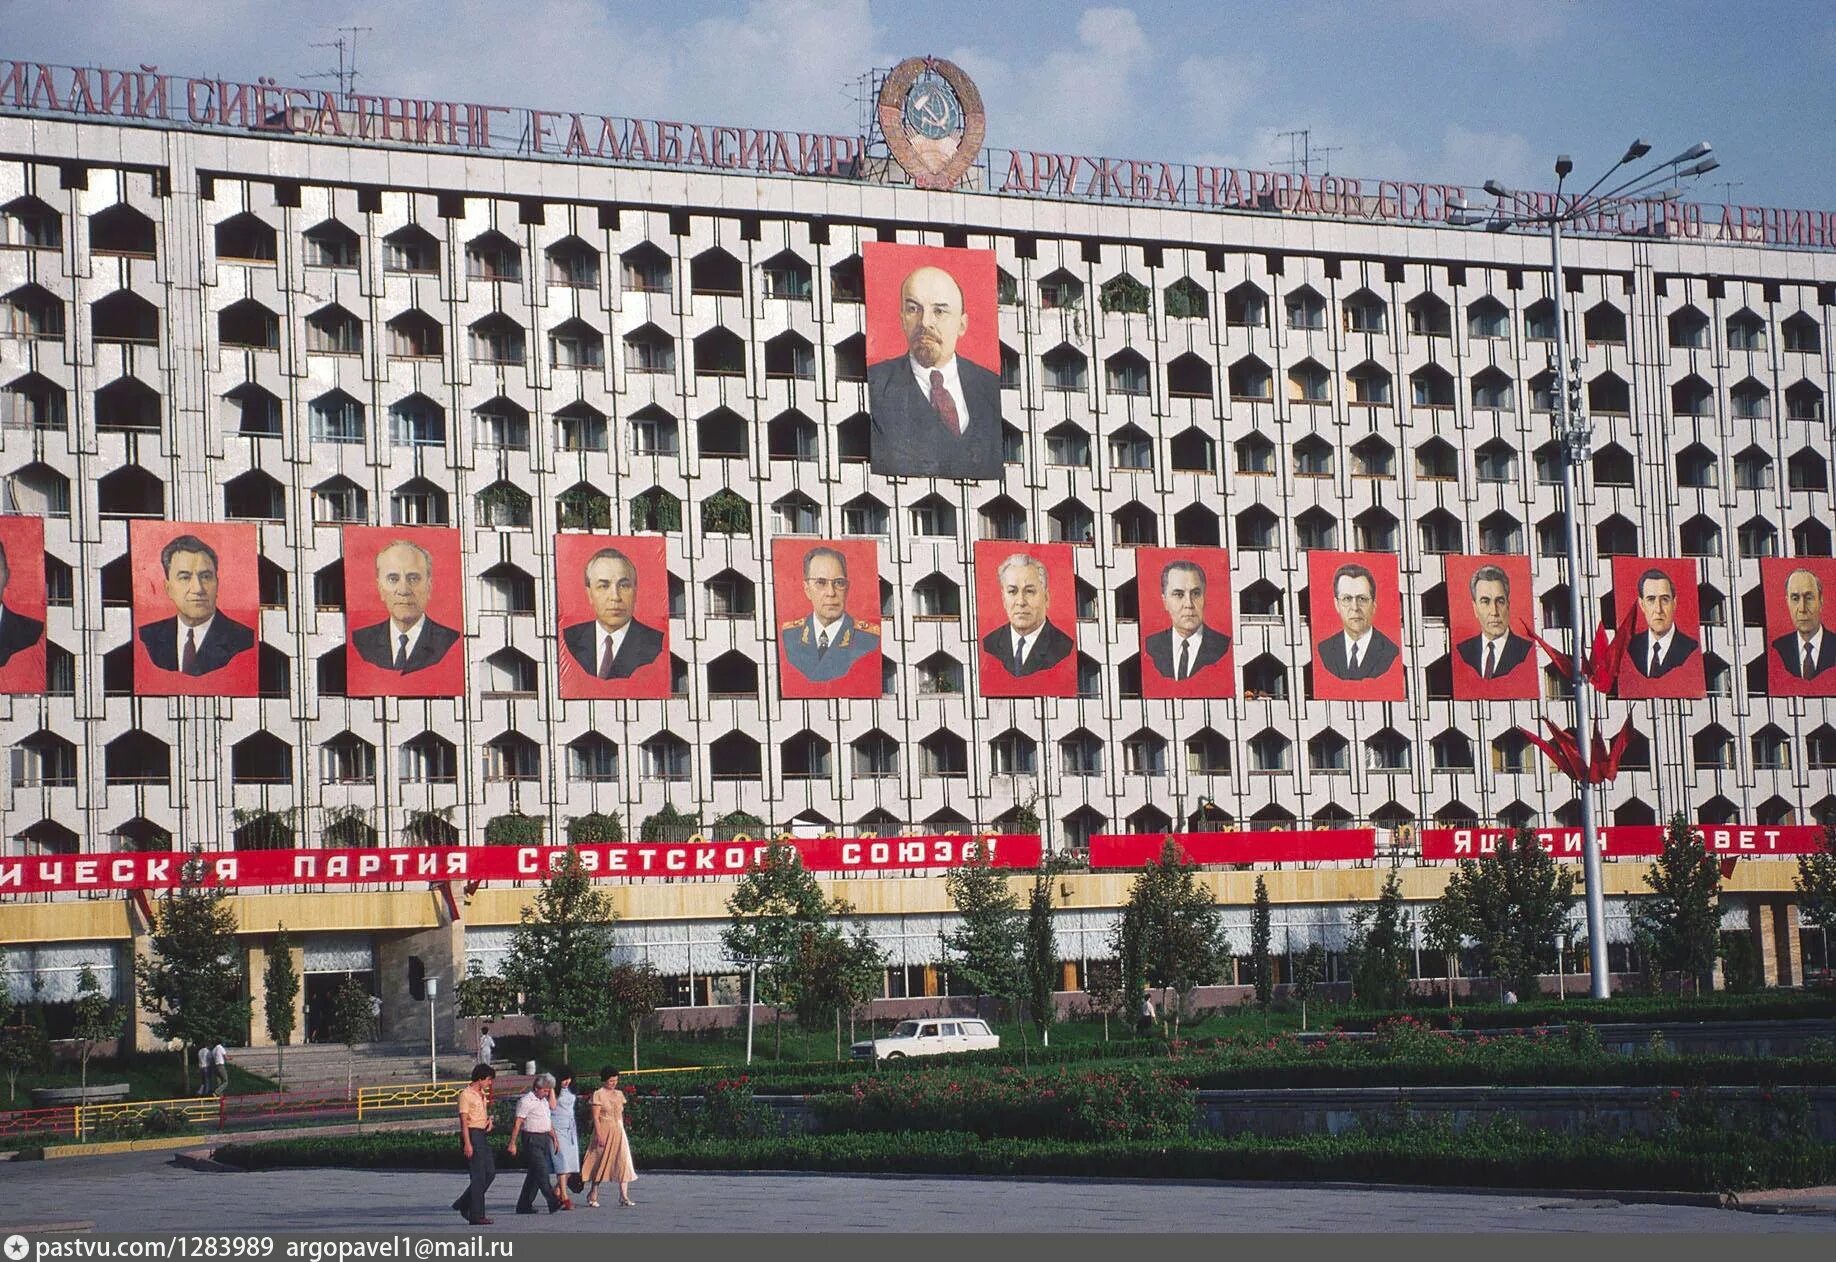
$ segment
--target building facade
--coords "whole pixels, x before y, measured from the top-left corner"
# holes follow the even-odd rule
[[[1604,822],[1804,823],[1836,816],[1836,709],[1823,697],[1771,695],[1763,558],[1831,556],[1836,255],[1812,249],[1647,235],[1573,240],[1559,287],[1542,236],[1464,232],[1439,222],[1130,204],[914,185],[894,164],[862,162],[824,176],[733,172],[62,115],[14,97],[0,116],[2,507],[45,522],[45,694],[0,697],[0,738],[11,752],[0,844],[17,857],[143,849],[480,845],[503,818],[559,841],[576,817],[617,813],[630,833],[667,806],[710,826],[736,812],[793,831],[1042,831],[1052,847],[1194,825],[1277,827],[1576,821],[1574,791],[1515,730],[1568,710],[1553,670],[1536,701],[1454,700],[1448,556],[1528,556],[1540,631],[1568,642],[1552,332],[1564,318],[1596,447],[1578,496],[1584,594],[1610,623],[1614,557],[1686,558],[1698,576],[1705,696],[1610,705],[1635,728],[1622,773],[1599,799]],[[1004,462],[998,481],[883,477],[869,468],[863,249],[879,241],[991,250],[997,263]],[[150,520],[253,524],[259,539],[259,696],[136,696],[129,526]],[[466,684],[455,699],[346,696],[345,525],[456,528]],[[556,535],[580,528],[663,539],[669,591],[670,695],[663,700],[579,701],[559,697]],[[884,683],[878,699],[785,700],[779,687],[771,544],[786,536],[877,542]],[[318,926],[305,949],[320,969],[400,973],[406,941],[446,972],[493,953],[527,890],[481,890],[459,925],[430,898],[402,886],[241,897],[252,946],[267,923]],[[1003,699],[979,695],[972,551],[983,539],[1074,544],[1077,696]],[[1145,699],[1135,550],[1143,545],[1227,548],[1236,640],[1234,697]],[[1323,549],[1395,556],[1405,700],[1316,701],[1306,557]],[[0,896],[0,932],[20,977],[143,939],[126,901]],[[719,885],[623,889],[629,938],[712,999]],[[938,881],[843,883],[913,967],[937,963]],[[1375,889],[1368,865],[1283,884],[1296,923],[1335,942],[1342,911]],[[1798,951],[1787,863],[1746,876],[1782,950]],[[1066,941],[1098,936],[1117,878],[1085,877]]]

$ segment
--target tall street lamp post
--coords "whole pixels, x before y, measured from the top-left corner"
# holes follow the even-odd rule
[[[1483,188],[1500,203],[1493,212],[1475,212],[1455,198],[1448,221],[1455,226],[1481,226],[1494,233],[1517,227],[1547,228],[1551,242],[1552,298],[1555,310],[1555,359],[1558,438],[1563,452],[1563,514],[1570,602],[1571,659],[1576,742],[1583,774],[1577,785],[1583,836],[1583,867],[1592,998],[1610,997],[1600,850],[1589,777],[1590,688],[1584,667],[1584,602],[1581,578],[1576,487],[1580,465],[1592,459],[1592,428],[1580,405],[1579,359],[1571,360],[1567,350],[1565,286],[1561,251],[1562,227],[1612,204],[1646,197],[1664,204],[1680,196],[1680,189],[1664,186],[1711,171],[1719,165],[1706,142],[1693,145],[1671,160],[1630,178],[1597,198],[1594,194],[1610,176],[1647,155],[1651,146],[1642,139],[1631,142],[1622,157],[1583,193],[1565,199],[1562,188],[1574,165],[1569,155],[1558,155],[1554,169],[1558,181],[1551,211],[1506,213],[1504,203],[1521,199],[1499,180],[1487,180]]]

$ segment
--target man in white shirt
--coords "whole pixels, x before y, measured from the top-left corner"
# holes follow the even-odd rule
[[[661,630],[634,619],[639,570],[621,550],[608,547],[595,552],[584,568],[584,584],[595,615],[592,621],[576,623],[563,628],[563,642],[576,663],[589,674],[601,680],[622,680],[654,661],[662,653],[666,640]]]
[[[495,1040],[491,1033],[489,1025],[485,1025],[481,1028],[478,1038],[476,1064],[489,1065],[493,1063],[495,1056]]]
[[[1469,595],[1480,634],[1461,641],[1455,648],[1459,657],[1482,681],[1505,677],[1528,659],[1531,641],[1510,631],[1511,589],[1509,575],[1501,566],[1487,564],[1475,569],[1469,581]]]
[[[200,1073],[200,1095],[215,1095],[213,1049],[208,1045],[200,1045],[197,1054],[198,1066]]]
[[[1334,607],[1341,621],[1341,631],[1316,644],[1316,659],[1327,673],[1344,680],[1373,680],[1385,675],[1398,660],[1400,655],[1398,645],[1373,626],[1378,597],[1375,577],[1369,568],[1359,563],[1347,563],[1336,568],[1332,584]]]
[[[218,605],[220,581],[217,551],[196,536],[187,534],[174,537],[162,548],[160,558],[166,595],[174,611],[174,616],[142,625],[138,632],[150,662],[156,669],[197,676],[213,673],[256,645],[255,631],[220,612]]]
[[[559,1142],[554,1130],[550,1103],[555,1085],[554,1076],[544,1073],[536,1077],[529,1092],[519,1099],[508,1149],[510,1157],[517,1157],[520,1144],[526,1151],[526,1176],[516,1207],[518,1214],[535,1214],[533,1202],[538,1190],[544,1198],[551,1214],[565,1208],[554,1187],[554,1162],[559,1149]]]
[[[1773,647],[1787,673],[1803,680],[1813,680],[1836,666],[1836,634],[1822,623],[1823,591],[1821,578],[1808,568],[1797,568],[1789,573],[1784,584],[1788,610],[1793,626],[1792,632],[1773,641]]]
[[[867,373],[871,419],[871,469],[887,476],[995,479],[1001,476],[1003,457],[999,374],[956,354],[958,343],[970,324],[961,287],[951,273],[937,266],[920,266],[907,275],[901,287],[901,324],[907,343],[907,354],[870,365]]]
[[[1184,681],[1222,660],[1228,652],[1231,641],[1228,635],[1209,626],[1204,621],[1207,591],[1204,569],[1193,561],[1176,560],[1164,565],[1160,578],[1160,594],[1171,624],[1169,628],[1148,637],[1143,647],[1150,662],[1160,675],[1173,681]]]
[[[1006,558],[997,569],[1001,595],[1008,621],[987,634],[982,641],[982,647],[1004,671],[1017,678],[1052,668],[1065,660],[1076,647],[1073,638],[1048,620],[1050,597],[1048,574],[1044,563],[1029,554],[1017,553]]]
[[[1685,663],[1699,648],[1698,642],[1680,630],[1676,625],[1677,595],[1674,582],[1665,571],[1653,567],[1641,574],[1636,588],[1637,598],[1647,628],[1634,635],[1627,655],[1634,669],[1647,678],[1660,678]]]
[[[227,1094],[228,1080],[226,1050],[222,1042],[218,1040],[210,1050],[210,1056],[214,1073],[216,1094]]]
[[[425,615],[431,599],[434,575],[432,555],[420,545],[399,539],[380,550],[376,557],[376,586],[388,616],[383,622],[357,629],[349,640],[362,659],[374,667],[405,674],[425,669],[440,663],[460,638],[459,633]]]

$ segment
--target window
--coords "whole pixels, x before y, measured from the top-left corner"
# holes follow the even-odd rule
[[[215,228],[216,251],[219,261],[243,263],[273,263],[277,256],[277,234],[271,226],[254,215],[244,212],[220,223]]]
[[[1151,306],[1151,291],[1137,279],[1125,272],[1103,283],[1099,292],[1099,305],[1104,312],[1127,314],[1147,314]]]
[[[605,361],[605,339],[600,332],[579,319],[570,319],[557,326],[550,337],[551,365],[559,369],[589,370],[603,368]]]
[[[1115,468],[1127,470],[1151,470],[1154,465],[1153,439],[1144,431],[1131,423],[1112,434],[1109,440],[1110,461]]]
[[[1513,392],[1511,379],[1498,369],[1486,369],[1472,378],[1472,406],[1479,410],[1509,410],[1513,405]]]
[[[1082,307],[1084,287],[1068,270],[1058,269],[1039,282],[1039,303],[1042,309],[1051,310],[1055,309],[1074,310]]]
[[[1819,356],[1821,346],[1820,329],[1816,320],[1806,313],[1800,312],[1785,319],[1781,327],[1784,351]]]
[[[308,230],[303,234],[305,266],[340,269],[354,269],[358,267],[361,253],[358,234],[336,220],[328,220]]]
[[[1077,498],[1068,498],[1048,511],[1048,537],[1050,541],[1083,544],[1094,543],[1094,513]]]
[[[1444,300],[1431,293],[1425,293],[1411,300],[1406,306],[1409,332],[1417,336],[1444,337],[1451,335],[1451,312]]]
[[[1444,509],[1435,509],[1419,520],[1418,527],[1421,549],[1426,554],[1451,554],[1463,551],[1463,531],[1460,521]]]
[[[1289,399],[1295,403],[1328,403],[1331,397],[1330,374],[1314,360],[1306,359],[1288,371]]]
[[[1616,443],[1610,443],[1594,452],[1592,463],[1594,479],[1598,485],[1614,487],[1630,487],[1634,485],[1635,473],[1635,462],[1631,453]]]
[[[475,441],[479,448],[526,451],[529,447],[529,414],[521,406],[501,396],[473,410]]]
[[[1791,455],[1788,460],[1788,486],[1791,491],[1824,491],[1828,489],[1827,465],[1823,457],[1815,451],[1807,447]]]
[[[560,445],[564,451],[606,451],[608,446],[608,420],[603,414],[583,403],[577,403],[557,411],[555,419],[560,432]]]
[[[567,745],[567,775],[571,782],[613,783],[618,780],[618,747],[613,741],[595,732],[588,732]]]
[[[1624,345],[1626,339],[1626,322],[1624,314],[1620,310],[1609,303],[1602,302],[1589,309],[1583,317],[1584,339],[1590,344]]]
[[[1102,741],[1085,729],[1081,728],[1059,741],[1060,771],[1067,776],[1086,777],[1102,775]]]
[[[525,362],[525,337],[523,328],[509,317],[501,313],[495,313],[479,320],[470,327],[471,358],[476,363],[507,365],[519,365]]]
[[[956,515],[954,507],[939,495],[929,495],[915,503],[910,510],[911,530],[913,534],[931,537],[947,537],[956,534]]]
[[[1046,436],[1047,464],[1055,466],[1088,468],[1090,464],[1090,437],[1084,430],[1075,424],[1068,422],[1051,429]]]
[[[1167,742],[1162,736],[1143,728],[1123,741],[1123,766],[1125,774],[1147,776],[1161,776],[1167,774]]]
[[[1762,518],[1751,518],[1738,529],[1737,536],[1740,553],[1743,558],[1769,557],[1778,555],[1778,530],[1772,523]]]
[[[324,743],[320,748],[320,781],[329,784],[374,784],[376,775],[375,764],[375,746],[348,731]]]
[[[852,768],[854,777],[874,779],[896,778],[899,770],[898,743],[884,732],[874,729],[851,742]]]
[[[1766,349],[1766,327],[1764,321],[1752,311],[1744,309],[1730,317],[1727,323],[1727,342],[1729,351],[1742,351],[1761,352]]]
[[[10,382],[0,394],[0,427],[64,431],[68,423],[67,395],[64,389],[39,373],[29,373]]]
[[[415,225],[408,225],[384,238],[384,271],[397,273],[438,275],[440,243],[427,231]]]
[[[1597,414],[1626,415],[1630,413],[1630,390],[1628,384],[1615,373],[1606,372],[1589,382],[1587,388],[1587,406],[1590,411]]]
[[[1416,450],[1417,476],[1423,480],[1434,481],[1455,481],[1458,477],[1458,454],[1451,444],[1442,439],[1432,438],[1420,445]]]
[[[1149,392],[1149,366],[1144,357],[1132,350],[1125,349],[1111,356],[1105,363],[1107,388],[1112,394],[1139,396],[1146,396]]]
[[[338,476],[319,484],[313,490],[314,520],[322,524],[365,523],[368,518],[367,494],[358,484],[346,477]]]
[[[1521,524],[1510,514],[1501,510],[1482,518],[1479,527],[1479,549],[1482,554],[1499,555],[1517,554],[1523,551],[1524,538]]]
[[[391,442],[400,446],[441,446],[446,442],[445,410],[424,395],[414,394],[399,401],[390,407]]]
[[[1768,770],[1785,771],[1791,768],[1790,742],[1784,731],[1769,723],[1751,737],[1752,762],[1755,770]]]
[[[1509,336],[1509,316],[1505,305],[1493,297],[1487,296],[1474,301],[1468,308],[1468,328],[1469,336],[1476,339],[1485,338],[1503,338]]]
[[[510,616],[533,616],[536,611],[536,587],[534,577],[513,563],[502,562],[486,569],[480,577],[485,593],[485,612]]]
[[[679,428],[675,419],[658,407],[651,406],[634,413],[628,423],[631,454],[639,456],[673,456],[677,454]]]
[[[1455,403],[1455,388],[1451,375],[1436,365],[1430,364],[1415,371],[1410,377],[1413,405],[1419,408],[1452,408]]]
[[[800,535],[813,535],[821,532],[821,510],[814,500],[799,492],[794,492],[773,503],[775,532],[779,534]]]
[[[1370,406],[1389,406],[1393,402],[1391,373],[1369,360],[1348,372],[1347,378],[1353,403]]]
[[[1288,771],[1291,743],[1287,737],[1272,729],[1267,729],[1251,738],[1249,745],[1251,757],[1251,771],[1255,773],[1278,773]]]
[[[1025,511],[1011,498],[1001,495],[979,509],[980,529],[980,538],[1017,541],[1027,539],[1027,520]]]
[[[919,694],[924,695],[957,695],[963,692],[963,674],[961,664],[947,654],[939,652],[918,663]]]
[[[7,336],[24,339],[60,340],[65,334],[64,303],[38,284],[27,284],[6,295],[6,308],[0,326],[0,337]],[[240,331],[240,327],[231,317],[231,332]]]
[[[1030,776],[1037,773],[1037,745],[1033,739],[1017,731],[1011,729],[994,738],[989,744],[990,774],[1011,776],[1022,775]]]
[[[1359,550],[1374,551],[1398,551],[1397,521],[1393,515],[1380,508],[1370,508],[1354,518],[1354,533]]]
[[[1515,448],[1501,439],[1494,439],[1481,445],[1475,455],[1475,467],[1476,477],[1480,482],[1509,483],[1517,477],[1517,454]]]
[[[842,506],[842,530],[845,535],[885,535],[890,533],[890,513],[886,505],[870,494],[864,494]]]
[[[1714,394],[1708,383],[1699,376],[1692,374],[1683,378],[1671,387],[1672,414],[1678,416],[1707,416],[1712,414]]]
[[[1710,322],[1707,316],[1693,306],[1685,306],[1669,316],[1667,320],[1669,346],[1675,349],[1707,349],[1709,345],[1709,330]]]
[[[1224,311],[1226,325],[1234,327],[1265,327],[1268,322],[1268,295],[1253,283],[1245,281],[1226,293]]]
[[[1384,332],[1387,326],[1387,308],[1385,303],[1369,290],[1360,290],[1345,301],[1343,312],[1343,320],[1345,332],[1375,334]]]
[[[1308,765],[1313,771],[1321,773],[1345,773],[1350,771],[1349,741],[1334,730],[1328,729],[1307,740]]]
[[[1047,353],[1042,360],[1045,375],[1044,388],[1051,391],[1079,391],[1085,388],[1087,358],[1080,352],[1066,343]]]
[[[61,249],[63,241],[61,217],[50,205],[30,195],[16,198],[0,208],[0,246],[34,249]]]
[[[533,524],[533,506],[531,498],[527,492],[507,481],[498,481],[482,489],[475,497],[477,524],[482,529],[530,529]]]
[[[595,288],[599,285],[600,263],[599,252],[578,237],[570,236],[550,246],[546,252],[548,267],[547,277],[550,284],[563,287],[584,288]]]
[[[540,750],[536,742],[515,732],[506,732],[486,742],[484,749],[484,780],[489,781],[533,781],[540,779]]]
[[[1676,458],[1677,480],[1682,488],[1711,489],[1718,485],[1718,466],[1714,454],[1706,447],[1700,444],[1692,444],[1678,453]]]
[[[942,575],[934,573],[921,580],[913,588],[914,616],[920,619],[953,619],[960,616],[960,590],[956,584]]]
[[[1326,440],[1318,435],[1308,435],[1297,442],[1293,449],[1295,476],[1322,478],[1331,477],[1334,471],[1333,448]]]
[[[465,249],[468,278],[473,280],[515,282],[522,280],[522,260],[520,248],[499,232],[489,231],[469,242]]]
[[[122,377],[96,392],[95,424],[98,430],[104,432],[157,432],[161,427],[161,401],[159,395],[142,381],[129,377]]]
[[[1769,392],[1765,386],[1749,377],[1735,386],[1730,393],[1731,411],[1733,416],[1740,419],[1765,419],[1770,415]]]
[[[1304,286],[1289,295],[1284,302],[1288,327],[1297,330],[1323,330],[1325,326],[1325,299],[1311,287]]]
[[[361,320],[340,306],[333,304],[307,317],[307,348],[309,352],[338,355],[359,355],[363,348],[363,336]]]
[[[674,340],[654,324],[646,324],[623,338],[625,349],[624,361],[627,372],[647,374],[672,374],[675,368]]]
[[[690,777],[690,749],[686,741],[669,733],[658,733],[640,746],[644,778],[649,780],[668,781],[687,781]]]
[[[732,570],[727,570],[707,580],[704,585],[708,618],[734,619],[751,618],[755,611],[755,588],[750,580]]]
[[[1232,398],[1250,401],[1272,399],[1272,375],[1268,367],[1258,358],[1251,356],[1239,361],[1231,366],[1229,373],[1229,390]]]
[[[1354,476],[1368,478],[1395,478],[1395,451],[1391,444],[1372,434],[1354,444],[1351,450]]]
[[[343,391],[334,391],[315,400],[309,405],[311,435],[315,441],[333,443],[362,443],[365,436],[364,410],[362,404]]]
[[[1787,419],[1820,422],[1824,414],[1823,391],[1806,379],[1788,387],[1785,392]]]
[[[813,345],[796,332],[786,332],[765,342],[765,371],[769,379],[813,380],[815,375],[815,353]]]
[[[1553,341],[1555,337],[1555,305],[1548,299],[1542,299],[1533,303],[1524,311],[1524,321],[1525,339],[1533,341]]]
[[[668,294],[673,288],[670,259],[662,250],[647,241],[632,248],[621,256],[621,272],[623,287],[629,291]]]
[[[716,327],[695,338],[693,343],[694,371],[698,376],[743,376],[746,370],[744,344],[738,336],[726,328]]]
[[[436,359],[443,354],[443,336],[441,328],[430,316],[418,310],[410,310],[389,320],[386,325],[388,336],[388,353],[391,358]]]
[[[1770,456],[1762,449],[1754,445],[1742,450],[1735,458],[1734,465],[1736,490],[1759,491],[1772,489],[1774,482],[1774,467]]]
[[[450,520],[447,493],[426,479],[416,478],[402,485],[391,495],[391,517],[393,525],[448,525]]]
[[[1411,768],[1411,744],[1404,736],[1393,729],[1385,728],[1365,741],[1366,770],[1383,773],[1405,773]]]

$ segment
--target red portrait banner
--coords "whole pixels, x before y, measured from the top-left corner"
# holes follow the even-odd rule
[[[779,537],[773,540],[772,570],[780,695],[786,699],[833,698],[873,699],[882,695],[882,653],[877,548],[873,539],[817,540]]]
[[[559,636],[559,696],[569,700],[667,699],[671,694],[669,638],[669,588],[665,541],[659,537],[565,533],[554,536]]]
[[[1188,862],[1196,864],[1234,864],[1372,860],[1375,855],[1375,831],[1369,828],[1155,834],[1094,834],[1089,841],[1089,862],[1092,869],[1141,868],[1159,858],[1167,841],[1173,841]]]
[[[1077,694],[1076,597],[1073,552],[1070,544],[1029,544],[1000,540],[978,540],[975,545],[976,615],[980,688],[983,697],[1073,697]]]
[[[1312,685],[1314,699],[1358,701],[1402,701],[1405,696],[1405,673],[1402,659],[1398,560],[1394,553],[1308,552],[1310,638],[1313,644]]]
[[[183,883],[186,866],[196,861],[203,884],[226,887],[373,884],[422,881],[498,882],[539,880],[562,861],[568,846],[491,846],[209,852],[195,859],[183,852],[127,852],[78,856],[0,857],[0,896],[73,891],[170,889]],[[1001,869],[1031,870],[1040,864],[1043,844],[1038,834],[951,834],[917,836],[786,838],[808,870],[839,876],[905,870],[942,870],[979,860]],[[601,878],[652,879],[743,874],[765,852],[770,840],[594,843],[573,847],[589,875]]]
[[[1792,857],[1819,852],[1824,831],[1820,825],[1699,825],[1695,828],[1711,855],[1735,857]],[[1499,827],[1425,828],[1419,832],[1423,860],[1478,859],[1494,854],[1499,840],[1514,835],[1514,829]],[[1649,858],[1662,854],[1666,830],[1660,825],[1620,825],[1598,828],[1603,858]],[[1579,827],[1534,829],[1536,843],[1560,858],[1579,861],[1583,855],[1583,833]]]
[[[1760,560],[1766,615],[1768,693],[1772,696],[1836,697],[1836,624],[1836,608],[1825,611],[1826,592],[1836,598],[1836,559],[1806,557],[1782,558],[1771,557]]]
[[[258,696],[260,608],[257,526],[250,524],[216,524],[137,520],[130,522],[134,680],[136,696]]]
[[[1636,606],[1629,642],[1617,669],[1615,695],[1622,699],[1667,698],[1698,699],[1707,695],[1699,613],[1699,568],[1696,560],[1616,556],[1612,559],[1615,618],[1623,625],[1629,608]]]
[[[1223,698],[1235,695],[1235,664],[1229,553],[1221,548],[1141,548],[1135,548],[1135,569],[1141,643],[1142,696],[1152,699]]]
[[[869,364],[908,356],[910,340],[901,321],[902,291],[908,279],[921,269],[934,269],[948,275],[961,292],[965,325],[955,346],[956,354],[998,374],[1000,365],[995,253],[989,250],[869,241],[863,248],[866,354]]]
[[[1457,700],[1525,700],[1538,698],[1538,654],[1530,633],[1535,632],[1536,595],[1527,556],[1446,556],[1445,579],[1453,694]]]
[[[465,689],[465,658],[463,596],[465,582],[458,530],[441,527],[346,527],[342,530],[347,628],[347,696],[423,698],[460,696]]]
[[[0,694],[43,694],[46,689],[47,651],[46,646],[47,600],[44,553],[44,518],[8,515],[0,517]]]

